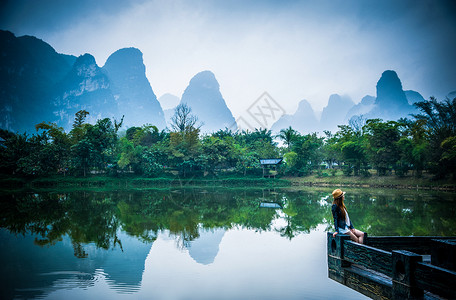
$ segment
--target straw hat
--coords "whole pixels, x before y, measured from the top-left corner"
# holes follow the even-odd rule
[[[332,193],[334,199],[336,199],[341,197],[346,194],[344,193],[346,192],[344,192],[340,189],[335,189]]]

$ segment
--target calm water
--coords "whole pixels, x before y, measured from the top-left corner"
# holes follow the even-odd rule
[[[1,194],[0,228],[1,299],[25,299],[34,298],[57,299],[325,299],[329,298],[364,299],[362,295],[327,278],[326,236],[325,231],[332,230],[329,191],[307,189],[300,191],[272,190],[175,189],[175,190],[51,193],[29,193]],[[354,225],[372,235],[456,235],[455,194],[381,190],[347,190],[346,203]],[[260,202],[277,201],[283,208],[262,208]]]

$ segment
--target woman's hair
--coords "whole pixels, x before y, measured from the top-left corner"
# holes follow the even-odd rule
[[[333,204],[336,204],[340,209],[341,210],[343,219],[347,218],[346,217],[346,207],[343,200],[344,199],[344,195],[343,194],[339,196],[340,197],[334,199]]]

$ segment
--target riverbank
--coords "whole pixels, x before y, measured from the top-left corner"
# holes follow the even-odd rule
[[[456,192],[456,183],[450,180],[433,180],[430,175],[424,175],[420,178],[411,177],[383,176],[360,177],[354,176],[347,176],[337,173],[333,176],[312,175],[303,177],[290,177],[264,178],[256,176],[229,176],[180,178],[176,176],[153,178],[148,178],[130,175],[126,176],[113,177],[101,175],[95,175],[84,177],[62,176],[54,176],[42,178],[0,177],[0,190],[20,190],[27,189],[32,190],[55,189],[95,189],[99,190],[122,189],[141,189],[183,187],[219,187],[230,188],[263,187],[267,188],[276,187],[288,187],[295,188],[312,186],[317,187],[340,187],[373,188],[407,189],[420,190],[434,190]]]
[[[414,176],[398,177],[394,175],[386,176],[381,176],[373,175],[369,177],[345,176],[342,174],[337,174],[334,176],[324,176],[314,175],[303,177],[282,177],[282,179],[288,180],[293,187],[306,186],[337,187],[381,188],[402,189],[427,190],[434,190],[456,192],[456,183],[450,179],[438,180],[434,180],[431,175],[425,174],[420,178],[412,177]]]
[[[264,187],[268,188],[275,187],[287,187],[291,185],[291,181],[277,178],[264,178],[256,176],[242,177],[230,177],[226,176],[214,177],[204,177],[182,178],[172,176],[168,177],[149,178],[136,176],[124,176],[114,177],[98,175],[84,177],[62,176],[54,176],[42,178],[4,177],[0,177],[0,190],[20,190],[25,189],[34,190],[53,189],[57,188],[62,189],[87,189],[91,190],[95,189],[99,190],[122,189],[149,189],[177,187],[217,187],[234,188],[238,187],[242,188],[247,187]]]

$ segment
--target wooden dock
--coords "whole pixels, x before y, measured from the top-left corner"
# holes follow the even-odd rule
[[[434,237],[369,237],[365,233],[364,244],[359,244],[350,240],[348,235],[339,234],[334,238],[331,232],[327,232],[328,277],[374,299],[456,299],[456,238]]]

